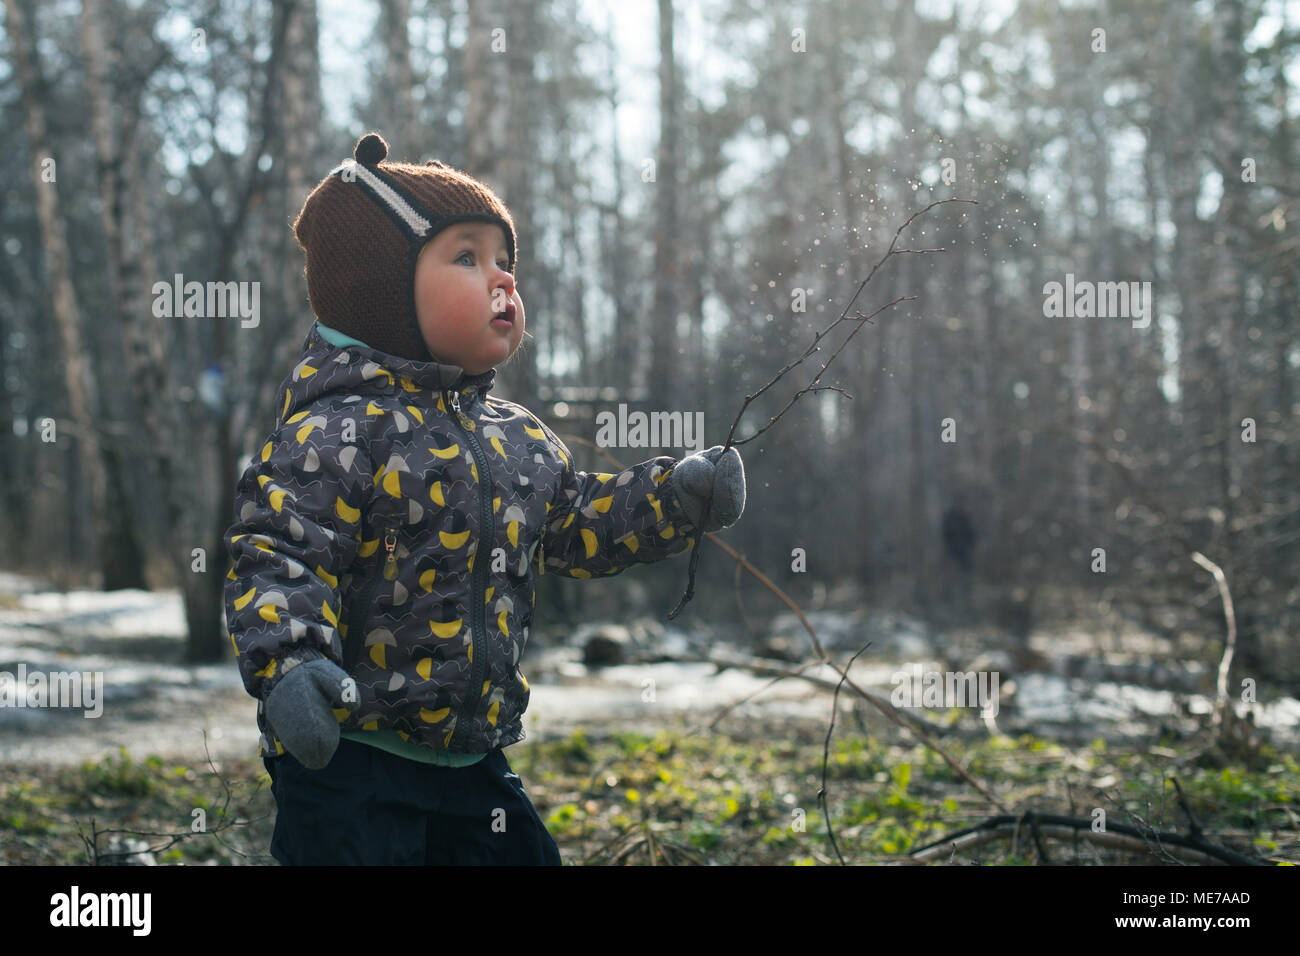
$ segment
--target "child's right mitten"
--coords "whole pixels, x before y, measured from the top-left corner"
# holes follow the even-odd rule
[[[703,452],[686,457],[675,465],[668,478],[668,485],[692,523],[706,532],[716,531],[735,523],[743,511],[746,497],[744,468],[738,450],[732,446],[724,456],[720,444]]]
[[[343,682],[349,679],[348,674],[330,660],[322,658],[303,663],[291,669],[274,688],[266,700],[266,715],[276,735],[288,751],[304,766],[310,769],[321,769],[329,763],[338,746],[340,738],[339,722],[333,712],[335,708],[355,709],[357,702],[343,700]]]

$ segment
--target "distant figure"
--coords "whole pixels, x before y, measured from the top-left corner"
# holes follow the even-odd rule
[[[942,518],[941,531],[948,560],[945,564],[943,578],[949,599],[948,603],[957,620],[966,620],[972,609],[972,579],[973,555],[976,533],[970,517],[965,508],[963,500],[960,496],[945,511]]]
[[[945,511],[942,521],[942,533],[945,546],[948,554],[963,572],[970,572],[972,565],[972,558],[976,535],[974,528],[968,514],[959,499]]]

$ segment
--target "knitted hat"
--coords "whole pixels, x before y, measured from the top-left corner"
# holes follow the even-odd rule
[[[292,228],[306,255],[306,277],[310,304],[317,318],[325,325],[356,338],[384,353],[419,361],[433,361],[420,333],[414,302],[415,269],[421,248],[445,227],[461,221],[482,221],[500,225],[505,232],[511,272],[516,265],[516,236],[510,212],[488,186],[434,158],[423,165],[384,162],[389,145],[374,131],[357,141],[353,159],[342,162],[309,194]]]

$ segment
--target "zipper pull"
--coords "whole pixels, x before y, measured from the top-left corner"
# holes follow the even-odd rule
[[[471,419],[462,412],[458,393],[453,389],[449,389],[447,393],[449,397],[451,406],[461,426],[467,431],[471,432],[475,431],[475,425],[472,419]]]
[[[385,534],[384,545],[387,552],[387,556],[383,570],[383,577],[387,580],[391,581],[395,579],[397,574],[397,560],[395,554],[397,539],[397,532],[396,528],[389,528]]]

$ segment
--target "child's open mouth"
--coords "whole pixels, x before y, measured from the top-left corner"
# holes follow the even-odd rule
[[[494,317],[491,321],[492,327],[509,328],[513,326],[515,315],[515,306],[511,303],[506,306],[504,313]]]

